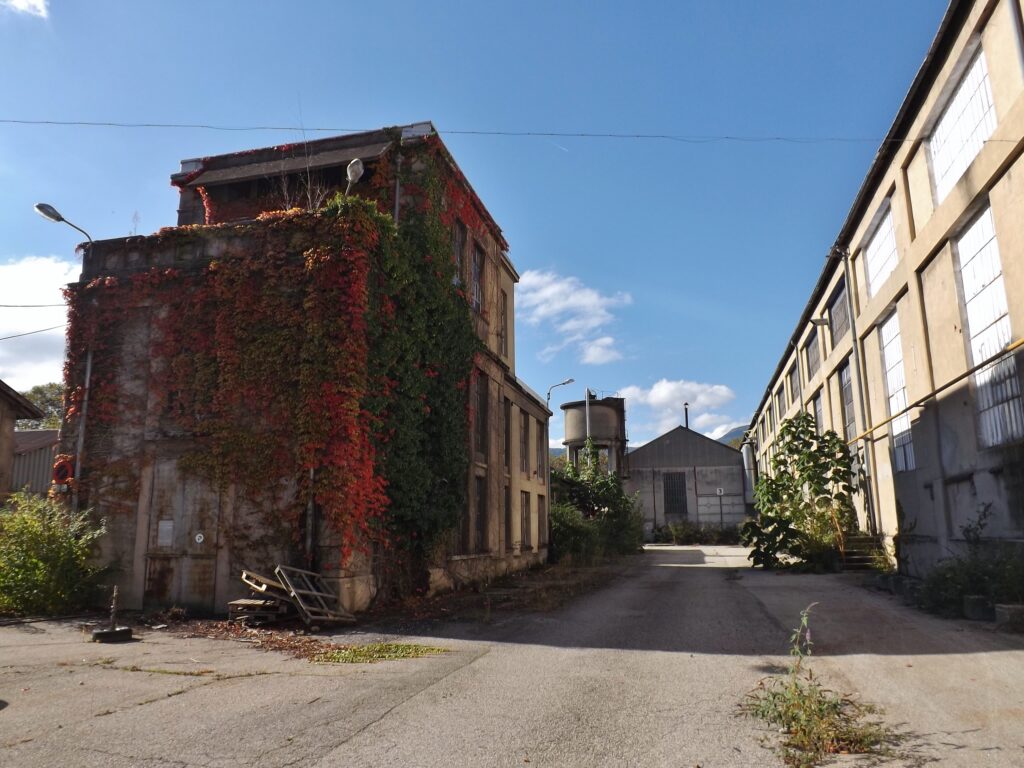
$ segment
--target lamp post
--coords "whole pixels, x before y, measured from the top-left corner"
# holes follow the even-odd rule
[[[550,406],[551,394],[554,389],[558,387],[567,385],[571,384],[575,382],[575,378],[568,378],[560,382],[553,385],[548,388],[547,393],[546,404],[549,411],[550,411]]]
[[[76,449],[74,463],[74,486],[72,492],[72,509],[77,512],[79,504],[79,496],[78,487],[80,479],[80,469],[81,455],[84,447],[85,427],[88,405],[92,364],[92,351],[90,347],[86,355],[86,367],[83,391],[83,397],[76,439]],[[46,219],[55,223],[64,223],[83,234],[87,239],[91,247],[94,243],[88,232],[64,218],[53,206],[46,203],[37,203],[34,207],[35,211]],[[66,416],[62,426],[66,421]]]

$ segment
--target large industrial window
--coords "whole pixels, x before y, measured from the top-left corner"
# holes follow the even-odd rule
[[[529,428],[530,418],[528,412],[520,411],[520,469],[523,474],[529,474]]]
[[[851,371],[849,359],[839,368],[839,374],[841,413],[843,421],[844,436],[847,441],[852,440],[856,435],[854,408],[854,398]]]
[[[509,327],[508,318],[508,295],[506,291],[501,290],[500,297],[500,354],[505,357],[509,355],[508,336]]]
[[[479,553],[489,551],[488,525],[487,480],[486,476],[475,476],[475,504],[476,508],[474,538],[474,552]]]
[[[489,381],[486,375],[481,371],[477,371],[475,379],[476,387],[475,441],[475,447],[477,455],[477,460],[486,463],[488,459],[488,445],[489,429],[488,425],[489,405]]]
[[[1011,328],[998,244],[995,235],[991,210],[987,207],[965,231],[956,243],[965,305],[966,325],[970,340],[971,361],[975,366],[1003,350],[1012,340]],[[1022,408],[1020,384],[1014,356],[1006,356],[976,373],[974,377],[979,424],[979,440],[985,448],[1024,438],[1024,412]]]
[[[784,384],[780,384],[775,393],[775,399],[776,409],[781,419],[786,407]]]
[[[475,244],[472,265],[471,300],[473,309],[478,312],[481,311],[483,304],[483,287],[485,263],[485,254],[482,248],[477,244]]]
[[[833,295],[828,305],[829,325],[831,337],[831,342],[833,349],[846,334],[850,326],[849,306],[845,281],[843,281]]]
[[[505,547],[506,551],[512,551],[514,544],[514,532],[512,502],[512,491],[510,486],[506,484],[504,488],[504,517]]]
[[[542,479],[546,477],[545,467],[546,468],[547,451],[546,438],[543,422],[539,420],[536,423],[535,435],[536,445],[536,469],[538,476]]]
[[[804,347],[808,381],[810,381],[815,376],[819,369],[821,360],[820,351],[817,328],[812,328],[811,333]]]
[[[899,256],[896,251],[896,232],[892,222],[892,210],[887,199],[885,203],[885,214],[864,250],[864,266],[868,281],[868,297],[874,295],[896,267]]]
[[[823,404],[822,392],[819,390],[814,396],[812,402],[816,430],[820,435],[824,430]]]
[[[908,406],[898,314],[895,310],[880,327],[880,341],[882,348],[882,363],[884,369],[889,415],[897,414]],[[900,472],[915,469],[915,463],[912,440],[910,417],[907,412],[889,422],[895,471]]]
[[[530,495],[528,491],[521,491],[521,548],[523,551],[532,549]]]
[[[546,497],[542,495],[538,495],[537,500],[538,534],[538,543],[541,548],[546,547],[548,543],[548,527],[547,516]]]
[[[994,132],[997,121],[984,53],[979,50],[935,125],[929,143],[929,150],[938,203],[943,200],[981,150],[985,142]]]
[[[799,397],[800,387],[798,367],[795,362],[788,372],[787,377],[791,401],[797,401],[801,398]]]
[[[663,477],[663,486],[664,508],[666,515],[687,516],[686,480],[686,474],[682,472],[664,472]]]
[[[463,255],[467,238],[467,231],[465,225],[460,221],[456,220],[453,232],[452,247],[452,256],[454,268],[453,284],[457,285],[461,284],[463,277]]]
[[[503,464],[507,473],[510,469],[510,460],[512,440],[512,435],[511,431],[512,427],[511,407],[511,402],[509,398],[504,398],[503,414],[504,428],[504,447]]]

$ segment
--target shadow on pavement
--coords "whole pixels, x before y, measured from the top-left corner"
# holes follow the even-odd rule
[[[799,622],[801,610],[814,602],[811,621],[816,656],[859,654],[898,655],[983,653],[1024,649],[1024,638],[997,634],[990,627],[940,619],[905,606],[890,597],[863,588],[847,574],[818,575],[754,570],[745,563],[745,550],[738,547],[666,548],[650,548],[611,583],[550,612],[506,613],[496,607],[489,621],[410,621],[394,619],[364,624],[351,630],[355,635],[382,634],[484,642],[527,644],[568,648],[610,649],[722,655],[781,656],[788,654],[792,630]]]

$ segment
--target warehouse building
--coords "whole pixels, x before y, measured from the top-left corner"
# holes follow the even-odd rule
[[[836,429],[853,447],[859,485],[858,514],[861,527],[889,538],[899,532],[904,572],[917,576],[963,546],[962,526],[987,516],[986,537],[1024,541],[1024,412],[1022,408],[1020,342],[1024,319],[1024,81],[1024,25],[1020,0],[954,0],[828,255],[817,282],[765,390],[750,431],[761,471],[769,471],[779,424],[802,409],[814,414],[820,429]]]

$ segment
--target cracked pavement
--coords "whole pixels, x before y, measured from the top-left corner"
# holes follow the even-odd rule
[[[803,607],[817,601],[811,621],[815,644],[814,670],[835,688],[883,707],[887,720],[907,734],[905,754],[892,765],[1024,766],[1024,638],[994,633],[989,626],[935,619],[856,585],[853,576],[778,575],[746,569],[744,549],[729,547],[652,547],[613,583],[550,613],[503,616],[493,623],[424,624],[399,634],[366,625],[337,634],[339,643],[397,639],[443,646],[445,655],[367,665],[315,664],[231,641],[179,637],[164,631],[142,631],[137,642],[120,645],[93,644],[73,623],[47,622],[0,627],[0,764],[8,768],[55,765],[120,767],[346,766],[731,766],[740,767],[782,765],[769,747],[776,735],[735,713],[737,704],[759,679],[785,666],[789,632]]]

